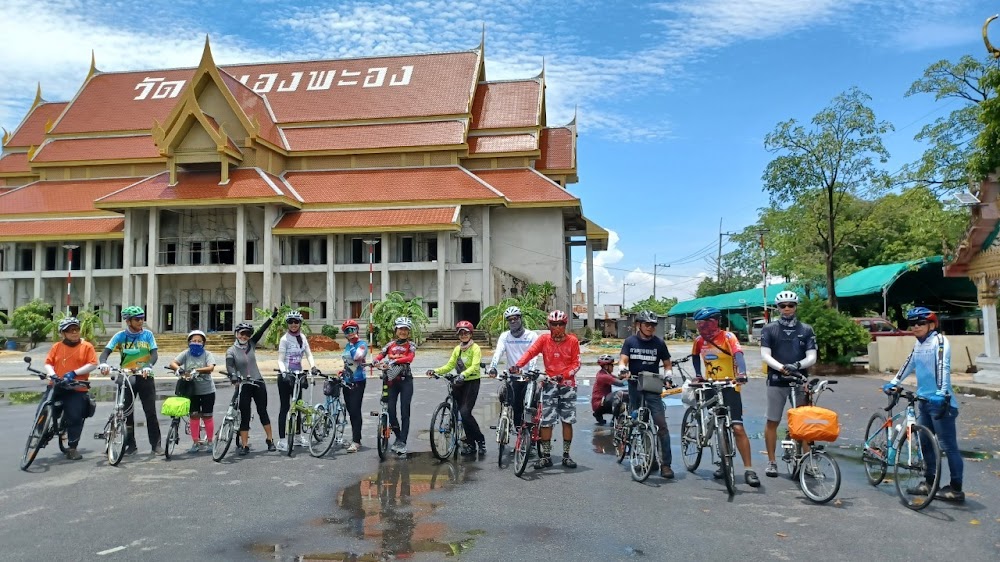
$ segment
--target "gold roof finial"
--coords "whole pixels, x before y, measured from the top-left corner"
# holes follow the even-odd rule
[[[210,39],[208,34],[206,34],[204,46],[200,64],[201,67],[210,66],[215,66],[214,60],[211,52]]]
[[[36,91],[36,95],[30,109],[33,109],[45,101],[42,97],[42,92],[40,82],[38,82]]]
[[[989,54],[995,59],[1000,58],[1000,50],[993,46],[990,41],[988,35],[988,28],[991,22],[999,17],[1000,15],[993,15],[986,20],[982,28],[982,34],[984,43]]]
[[[2,128],[3,131],[2,140],[0,140],[0,146],[3,146],[7,144],[12,136],[11,133],[4,128]]]
[[[96,67],[96,55],[94,50],[92,48],[92,53],[90,65],[85,81],[89,80],[91,78],[100,72]]]
[[[485,47],[485,37],[486,29],[485,20],[482,24],[481,41],[479,47],[479,51],[484,51]]]

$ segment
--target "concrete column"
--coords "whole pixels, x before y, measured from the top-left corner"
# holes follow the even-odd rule
[[[157,332],[162,331],[163,325],[159,307],[158,282],[156,271],[158,263],[159,223],[159,209],[153,207],[149,212],[149,219],[147,253],[147,263],[146,310],[147,318],[154,318],[153,329]]]
[[[326,287],[326,307],[327,313],[325,321],[329,324],[333,324],[332,320],[339,317],[336,308],[336,292],[335,269],[335,245],[336,236],[332,234],[328,234],[326,244],[326,262],[327,266]]]
[[[438,328],[443,328],[450,325],[450,314],[448,300],[448,292],[446,272],[446,264],[448,257],[447,245],[448,241],[448,232],[438,232],[437,236],[438,244],[437,280],[438,294],[438,315],[439,321]]]
[[[585,248],[586,250],[586,271],[587,293],[587,320],[586,325],[596,330],[594,290],[593,249],[593,241],[587,240]]]
[[[42,271],[45,257],[44,254],[44,245],[40,242],[35,242],[34,259],[34,270],[33,299],[44,299],[42,280]]]
[[[381,241],[379,244],[381,247],[381,255],[382,257],[380,266],[381,276],[381,299],[384,300],[389,290],[390,281],[389,270],[389,259],[390,255],[389,240],[389,233],[381,233]]]
[[[124,214],[124,228],[122,273],[122,308],[132,305],[132,275],[134,242],[135,230],[133,226],[135,210],[126,210]],[[109,307],[113,307],[115,303],[109,300]]]
[[[237,266],[235,277],[234,323],[242,322],[245,317],[246,310],[246,276],[244,267],[246,262],[246,218],[244,205],[239,205],[236,210],[236,235],[235,262]]]
[[[84,296],[83,300],[84,306],[92,307],[93,303],[94,281],[93,273],[95,266],[95,249],[97,242],[90,240],[85,243],[84,267],[82,269],[84,285]]]
[[[276,219],[276,209],[273,205],[267,204],[264,208],[264,230],[262,238],[263,242],[263,282],[260,308],[268,309],[274,306],[274,296],[273,292],[275,252],[278,248],[275,244],[272,232],[272,228]]]
[[[482,284],[481,311],[493,304],[492,300],[493,292],[491,257],[490,206],[483,206],[482,219],[482,250],[481,254],[482,266]]]
[[[981,304],[983,321],[983,325],[985,344],[985,350],[987,357],[995,359],[1000,359],[1000,338],[998,338],[998,334],[997,313],[995,304]]]

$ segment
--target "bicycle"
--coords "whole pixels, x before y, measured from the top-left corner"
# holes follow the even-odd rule
[[[286,434],[287,456],[292,456],[295,436],[298,431],[305,435],[310,435],[314,416],[317,412],[316,409],[302,400],[302,387],[303,383],[309,375],[309,371],[301,370],[286,372],[275,369],[279,377],[293,377],[293,390],[291,394],[291,400],[285,428]]]
[[[696,404],[687,408],[682,418],[681,429],[681,447],[684,464],[688,471],[694,473],[700,463],[704,448],[710,448],[714,464],[720,464],[728,494],[735,495],[735,471],[733,462],[735,453],[734,439],[729,407],[725,405],[722,391],[727,388],[736,388],[737,382],[728,379],[693,383],[689,382],[689,387],[695,390]],[[715,390],[714,396],[706,400],[704,396],[707,392]],[[713,434],[715,438],[714,448],[712,444]],[[714,460],[718,455],[718,463]]]
[[[378,455],[381,461],[386,459],[389,446],[389,440],[392,434],[392,428],[390,422],[388,411],[388,382],[386,374],[382,364],[372,363],[361,367],[367,366],[371,368],[370,373],[374,374],[374,368],[378,367],[382,372],[380,375],[382,386],[380,398],[380,410],[370,412],[371,417],[378,417],[376,442]]]
[[[824,445],[812,441],[806,442],[796,439],[786,439],[781,442],[783,452],[782,456],[787,472],[793,479],[797,478],[800,488],[807,499],[818,504],[826,503],[835,497],[841,485],[841,474],[838,463],[833,457],[824,451]],[[803,387],[805,402],[802,406],[814,406],[818,404],[818,398],[829,385],[837,384],[836,380],[822,380],[815,378],[807,383],[805,376],[800,373],[792,373],[793,390],[791,394],[792,408],[798,408],[796,387]],[[803,445],[809,446],[809,451],[803,452]],[[832,478],[832,483],[827,485]]]
[[[106,440],[106,455],[111,466],[117,466],[124,456],[128,435],[127,419],[134,409],[136,397],[130,378],[131,373],[135,375],[138,371],[112,368],[110,372],[111,379],[116,383],[116,396],[115,403],[102,432],[94,435],[96,440]],[[131,394],[131,407],[126,409],[126,392]]]
[[[221,462],[227,453],[238,430],[241,414],[239,406],[241,391],[243,384],[252,384],[257,385],[264,384],[263,381],[252,380],[241,377],[237,377],[233,382],[235,383],[235,389],[229,406],[222,422],[216,432],[212,454],[214,462]],[[228,376],[226,370],[221,373]]]
[[[190,435],[190,423],[189,416],[186,414],[182,416],[171,416],[171,422],[170,427],[167,433],[164,445],[164,454],[165,460],[169,460],[173,454],[177,445],[179,444],[179,425],[183,421],[185,435]],[[182,408],[183,404],[169,403],[173,398],[181,398],[186,401],[189,409],[190,403],[190,398],[174,396],[166,399],[161,407],[161,413],[167,413],[173,408]],[[191,373],[183,369],[176,370],[176,375],[190,381],[192,378]],[[170,370],[169,366],[164,368]]]
[[[540,451],[541,444],[540,432],[542,417],[541,390],[538,380],[541,376],[545,376],[544,372],[537,370],[523,372],[521,376],[531,383],[527,386],[525,396],[525,404],[522,423],[517,433],[514,446],[514,460],[515,476],[520,477],[525,473],[532,446]],[[553,380],[560,381],[562,377],[554,378],[543,384],[552,384]]]
[[[521,377],[511,376],[506,370],[497,377],[501,383],[498,392],[498,399],[501,404],[496,425],[490,426],[490,429],[496,430],[496,438],[498,446],[498,467],[503,469],[503,460],[506,447],[514,433],[513,410],[514,391],[511,382],[514,380],[523,380]],[[500,399],[501,395],[506,398]]]
[[[44,392],[31,429],[20,464],[21,470],[27,470],[35,459],[40,449],[45,447],[52,439],[56,438],[60,451],[64,453],[68,450],[68,445],[62,410],[62,402],[55,398],[57,391],[74,391],[78,388],[90,388],[90,384],[86,382],[68,381],[56,376],[47,374],[31,367],[31,357],[25,357],[24,361],[28,364],[27,370],[36,375],[42,380],[48,379],[54,382]]]
[[[911,391],[905,391],[897,387],[896,391],[888,395],[888,405],[884,410],[890,417],[877,412],[872,415],[867,425],[862,456],[868,481],[875,487],[884,480],[891,463],[897,492],[904,505],[913,510],[922,510],[932,502],[940,484],[941,464],[941,454],[938,440],[931,430],[917,423],[915,403],[928,401]],[[928,462],[935,462],[934,481],[929,483],[928,496],[916,495],[912,500],[907,497],[924,478],[928,467]],[[903,412],[892,413],[902,396],[908,403]],[[917,485],[904,484],[900,481],[908,476],[917,476]]]
[[[428,370],[428,375],[435,379],[447,379],[448,388],[445,400],[438,405],[432,416],[430,427],[430,441],[432,454],[439,460],[444,461],[451,457],[458,458],[458,443],[465,440],[464,429],[460,422],[460,417],[457,402],[454,395],[455,381],[461,377],[456,374],[439,375]]]
[[[342,389],[351,389],[354,385],[343,380],[343,375],[337,376],[329,376],[321,373],[317,376],[327,379],[333,386],[333,394],[325,394],[325,403],[315,405],[316,416],[312,425],[309,449],[312,456],[318,458],[327,454],[335,444],[343,445],[343,437],[347,422],[346,409],[342,397]]]

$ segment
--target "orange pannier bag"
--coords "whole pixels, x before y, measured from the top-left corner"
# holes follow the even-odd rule
[[[805,406],[788,409],[788,422],[789,434],[792,439],[809,442],[813,441],[834,442],[839,436],[840,428],[837,413],[831,410],[814,406]]]

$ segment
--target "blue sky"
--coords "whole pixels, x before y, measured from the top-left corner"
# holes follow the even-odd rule
[[[495,1],[310,2],[249,1],[238,3],[207,0],[150,1],[146,2],[5,0],[0,6],[0,64],[6,77],[0,87],[0,125],[12,130],[24,114],[40,80],[46,100],[70,99],[87,73],[92,48],[102,71],[195,66],[207,33],[219,63],[357,56],[468,49],[477,46],[485,22],[488,78],[533,77],[546,64],[549,125],[565,124],[578,112],[580,182],[570,189],[582,199],[587,216],[612,231],[613,248],[595,257],[595,285],[603,303],[621,302],[623,280],[637,284],[626,289],[626,302],[651,294],[653,261],[672,264],[658,280],[657,294],[689,298],[709,266],[701,253],[714,254],[720,217],[726,230],[736,231],[753,222],[758,208],[768,203],[759,178],[773,156],[763,149],[763,138],[778,122],[791,118],[807,121],[841,91],[856,85],[871,96],[876,117],[892,122],[897,130],[884,139],[891,154],[890,172],[917,158],[923,148],[912,139],[922,126],[958,107],[926,96],[903,97],[910,84],[935,60],[985,55],[979,31],[984,19],[1000,9],[1000,3],[964,0],[668,0],[657,2],[509,0]]]

